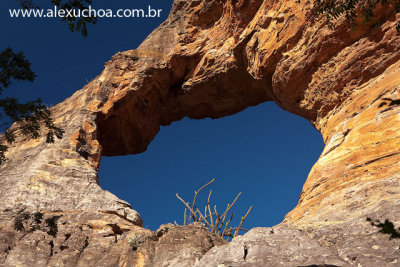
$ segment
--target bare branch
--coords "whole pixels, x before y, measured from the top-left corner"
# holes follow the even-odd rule
[[[200,188],[199,190],[195,191],[194,200],[193,198],[192,206],[192,210],[194,210],[195,205],[198,193],[208,186],[216,180],[214,179],[212,179],[212,180]]]
[[[198,213],[199,211],[200,218],[201,218],[199,222],[200,222],[204,221],[205,223],[205,225],[206,223],[208,227],[212,227],[211,226],[209,223],[197,208]]]
[[[239,233],[239,232],[241,229],[241,227],[244,221],[247,217],[252,209],[252,206],[250,206],[250,207],[246,214],[244,215],[246,216],[243,216],[238,227],[237,226],[237,230],[235,232],[234,237],[236,237]]]
[[[186,226],[187,222],[187,207],[185,207],[184,214],[184,226]]]
[[[228,206],[226,210],[223,214],[222,216],[226,216],[226,215],[229,211],[234,205],[238,199],[241,194],[241,191],[236,197],[232,203],[233,204],[228,204]]]
[[[190,208],[189,204],[184,201],[178,194],[177,192],[176,194],[177,198],[187,207],[192,214],[192,215],[196,220],[194,221],[199,221],[197,215],[196,217],[196,213]]]
[[[213,229],[214,225],[214,223],[212,215],[214,214],[211,212],[210,204],[210,200],[212,192],[212,191],[211,189],[208,197],[207,204],[207,205],[210,216],[210,221]]]
[[[207,226],[208,230],[218,236],[225,238],[233,238],[237,236],[240,231],[249,231],[241,227],[243,223],[248,216],[252,209],[252,205],[248,210],[246,214],[242,217],[240,223],[238,227],[229,227],[235,215],[232,213],[227,223],[225,223],[229,212],[237,201],[241,194],[240,192],[235,198],[231,204],[228,203],[225,211],[221,214],[219,214],[216,205],[214,205],[214,211],[212,211],[210,203],[212,193],[211,189],[208,197],[206,206],[204,208],[204,214],[195,206],[198,194],[205,188],[215,181],[212,178],[212,180],[195,192],[192,205],[190,206],[189,202],[184,201],[177,193],[176,195],[179,200],[185,205],[184,218],[184,226],[191,222],[190,221],[188,218],[188,210],[190,213],[191,221],[192,222],[198,222],[202,223]]]
[[[234,216],[234,213],[232,213],[230,218],[228,222],[226,224],[224,229],[222,233],[222,236],[224,236],[226,231],[228,228],[228,227],[232,220]]]

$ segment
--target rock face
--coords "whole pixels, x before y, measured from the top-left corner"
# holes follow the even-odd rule
[[[305,1],[247,0],[175,0],[170,16],[135,50],[118,53],[105,66],[105,70],[89,84],[68,99],[52,108],[56,123],[66,131],[64,138],[55,144],[45,144],[44,137],[37,140],[20,140],[8,150],[8,160],[0,169],[0,207],[2,219],[0,223],[0,265],[5,266],[193,266],[400,266],[399,242],[384,235],[366,221],[367,216],[378,220],[389,219],[399,226],[400,198],[399,172],[400,122],[399,108],[400,88],[400,39],[395,26],[400,17],[392,15],[393,6],[377,6],[376,16],[370,24],[360,26],[353,32],[344,19],[339,19],[334,29],[329,29],[324,18],[316,18],[312,12],[312,3]],[[257,228],[227,244],[210,235],[202,227],[192,226],[184,228],[169,226],[154,233],[142,228],[141,218],[131,206],[98,186],[97,172],[101,157],[142,153],[161,127],[186,116],[197,119],[208,117],[215,118],[229,115],[266,101],[274,101],[284,109],[308,119],[322,133],[326,146],[305,183],[298,205],[286,217],[284,222],[273,228]],[[44,214],[43,221],[37,226],[32,218],[37,210]],[[16,218],[20,218],[25,229],[19,232],[13,231]],[[57,235],[52,235],[51,225],[45,220],[56,218]]]

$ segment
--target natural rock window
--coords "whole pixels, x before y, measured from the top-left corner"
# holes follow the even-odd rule
[[[260,226],[272,226],[282,221],[285,215],[296,205],[303,185],[312,166],[322,152],[323,144],[320,135],[306,120],[284,111],[272,103],[265,103],[255,107],[251,107],[237,114],[215,120],[193,120],[185,119],[162,128],[144,153],[131,156],[113,157],[103,157],[99,169],[100,184],[104,190],[108,190],[129,203],[141,214],[145,227],[155,230],[162,224],[176,221],[181,224],[183,220],[183,206],[175,196],[176,191],[191,198],[194,190],[212,178],[217,178],[212,187],[214,203],[221,209],[236,196],[237,192],[243,192],[235,208],[236,219],[251,205],[255,205],[244,225],[249,228]],[[203,197],[209,194],[205,192]]]

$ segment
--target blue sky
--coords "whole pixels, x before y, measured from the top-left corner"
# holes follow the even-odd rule
[[[145,227],[156,230],[160,224],[176,221],[181,224],[183,217],[183,206],[174,195],[178,192],[185,200],[191,200],[193,191],[213,178],[216,179],[213,185],[213,202],[221,210],[232,201],[238,192],[243,192],[234,210],[236,218],[243,214],[253,204],[253,209],[244,226],[250,228],[257,226],[272,226],[280,222],[286,214],[296,205],[303,184],[312,166],[317,160],[323,148],[322,137],[306,120],[282,110],[273,103],[265,103],[255,107],[251,107],[238,114],[217,120],[206,119],[197,121],[185,119],[163,128],[143,154],[102,159],[99,173],[101,186],[127,201],[142,215]],[[163,9],[162,18],[134,19],[130,18],[108,19],[99,19],[97,25],[89,27],[89,37],[85,38],[79,33],[71,33],[66,24],[56,19],[11,19],[8,14],[8,8],[18,7],[14,0],[2,0],[0,4],[0,30],[1,34],[0,51],[9,46],[16,51],[23,51],[32,64],[32,68],[38,76],[34,83],[15,83],[5,91],[7,95],[18,97],[22,100],[32,100],[41,97],[45,103],[52,105],[60,102],[71,95],[100,73],[105,63],[117,52],[136,48],[149,33],[167,17],[173,0],[137,0],[133,1],[119,0],[94,0],[93,8],[141,8],[151,4],[154,8]],[[38,1],[38,5],[49,2],[44,0]]]

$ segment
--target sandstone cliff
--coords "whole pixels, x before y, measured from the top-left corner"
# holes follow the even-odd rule
[[[10,159],[0,168],[0,266],[297,266],[400,266],[399,242],[379,233],[365,218],[389,219],[399,226],[400,197],[399,176],[400,119],[396,100],[400,98],[400,37],[394,27],[400,16],[392,16],[392,7],[378,7],[376,20],[383,22],[377,27],[371,22],[352,31],[343,19],[339,19],[334,29],[329,29],[324,18],[316,18],[312,12],[312,3],[305,1],[247,0],[175,0],[170,16],[135,50],[119,53],[106,63],[104,71],[89,84],[52,109],[56,123],[66,131],[64,138],[55,144],[45,144],[44,137],[37,140],[17,140],[6,156]],[[296,208],[287,215],[285,221],[273,228],[257,228],[227,244],[196,225],[184,228],[168,225],[155,232],[143,229],[140,215],[128,204],[99,187],[97,172],[101,157],[142,153],[161,127],[186,116],[197,119],[209,117],[216,118],[229,115],[266,101],[274,101],[284,109],[308,119],[322,134],[326,147],[310,173]],[[44,214],[43,221],[35,223],[32,218],[21,218],[23,213],[33,213],[38,211]],[[12,230],[16,216],[24,221],[26,230],[19,232]],[[50,226],[45,220],[53,218],[57,223],[57,235],[47,233]]]

